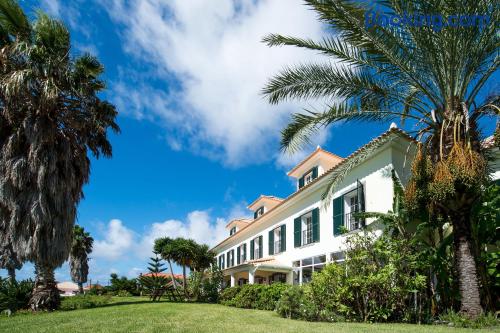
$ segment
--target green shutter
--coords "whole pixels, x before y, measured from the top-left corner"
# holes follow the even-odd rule
[[[254,214],[254,219],[257,219],[257,211],[255,211]]]
[[[341,196],[336,198],[333,201],[333,211],[334,235],[339,235],[340,233],[340,227],[344,225],[344,198],[345,197]]]
[[[365,212],[365,208],[364,191],[364,187],[362,183],[358,180],[357,181],[357,199],[358,203],[356,212]],[[360,219],[360,226],[363,227],[365,226],[365,219],[363,218]]]
[[[262,258],[263,256],[263,236],[259,236],[259,258]]]
[[[246,261],[247,259],[247,244],[245,244],[247,243],[243,244],[243,261]]]
[[[294,247],[300,247],[301,245],[301,234],[302,222],[301,217],[298,217],[294,219]]]
[[[318,176],[318,168],[317,166],[313,168],[312,171],[312,175],[313,179],[316,179]]]
[[[312,212],[312,241],[314,242],[318,242],[320,239],[320,234],[319,215],[319,208],[315,208]]]
[[[234,250],[235,249],[231,250],[232,253],[231,258],[232,256],[231,265],[234,266],[234,261],[235,263],[234,258]]]
[[[269,255],[273,255],[274,253],[274,230],[270,230],[272,231],[269,231],[269,239],[268,243],[269,249],[268,248]]]
[[[228,251],[226,255],[227,268],[228,267],[230,267],[230,251]]]
[[[304,177],[301,177],[299,180],[299,189],[303,187],[304,185]]]
[[[254,240],[251,240],[250,243],[250,260],[253,260],[254,258]]]
[[[238,246],[237,251],[237,264],[239,265],[241,263],[240,260],[241,253],[240,249],[240,246]]]
[[[283,224],[281,227],[281,232],[280,230],[281,236],[281,240],[280,238],[281,244],[281,252],[285,252],[286,250],[286,224]]]

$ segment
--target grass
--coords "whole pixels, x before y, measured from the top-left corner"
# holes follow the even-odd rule
[[[354,332],[359,333],[400,332],[425,333],[480,332],[486,330],[459,329],[442,326],[399,324],[326,323],[314,323],[284,319],[277,316],[274,312],[233,308],[220,305],[202,304],[166,303],[168,302],[152,303],[144,298],[114,298],[111,303],[99,308],[61,312],[34,314],[27,313],[19,314],[9,318],[5,317],[0,317],[0,332],[142,332],[243,332],[247,333],[260,332],[312,332],[347,333]],[[500,329],[491,329],[487,332],[500,332]]]

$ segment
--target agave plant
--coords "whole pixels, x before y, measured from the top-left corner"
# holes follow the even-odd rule
[[[34,20],[30,22],[18,3],[12,0],[0,0],[0,219],[0,245],[10,244],[21,261],[30,261],[35,264],[36,280],[30,303],[33,310],[56,309],[59,303],[59,295],[54,278],[54,270],[68,259],[78,203],[83,196],[82,187],[89,179],[90,167],[89,152],[96,156],[111,156],[112,150],[107,137],[108,129],[120,131],[114,120],[117,114],[114,106],[97,96],[105,87],[100,77],[104,69],[97,59],[90,55],[72,56],[70,35],[63,23],[38,11]]]
[[[92,248],[94,239],[90,235],[89,233],[85,231],[83,227],[75,225],[73,229],[73,238],[69,258],[70,272],[73,282],[77,283],[79,288],[79,293],[83,295],[83,283],[86,283],[89,269],[88,261],[89,261],[88,255],[92,252]]]
[[[329,57],[331,62],[308,63],[284,69],[270,80],[263,91],[271,104],[291,99],[323,99],[329,104],[324,111],[308,111],[293,115],[292,121],[282,132],[282,148],[292,151],[302,146],[320,128],[339,121],[390,121],[397,118],[414,126],[413,136],[423,143],[422,151],[433,167],[431,183],[427,184],[433,210],[450,221],[453,227],[454,243],[462,312],[474,317],[482,312],[471,230],[471,210],[479,195],[479,190],[487,180],[487,169],[480,142],[481,137],[478,127],[478,120],[487,115],[498,118],[500,108],[498,94],[485,96],[482,89],[497,71],[499,64],[499,36],[497,26],[500,16],[500,8],[494,0],[458,1],[422,0],[414,1],[392,0],[357,1],[351,0],[306,0],[307,5],[313,9],[327,28],[329,34],[318,41],[274,34],[265,37],[264,41],[270,46],[288,45],[309,49]],[[445,17],[467,14],[487,15],[489,19],[467,26],[450,26],[439,29],[429,25],[406,24],[377,26],[366,23],[367,18],[379,17],[383,14],[396,18],[416,14],[439,14]],[[328,191],[332,190],[345,173],[333,174]]]

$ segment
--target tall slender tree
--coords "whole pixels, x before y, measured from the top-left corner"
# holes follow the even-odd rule
[[[89,181],[90,167],[89,152],[98,158],[102,155],[110,158],[112,149],[107,137],[108,130],[120,131],[114,120],[117,114],[114,106],[97,96],[106,87],[100,77],[104,69],[96,58],[88,54],[76,57],[71,51],[70,34],[62,22],[51,18],[39,11],[32,23],[15,0],[0,0],[0,218],[0,245],[11,243],[14,251],[22,261],[34,262],[37,276],[30,304],[33,310],[54,309],[58,307],[59,295],[54,278],[54,270],[68,259],[77,206],[83,194],[82,187]]]
[[[168,237],[162,237],[164,238],[159,238],[155,240],[154,247],[154,252],[159,253],[162,258],[167,261],[172,277],[172,281],[174,289],[177,289],[177,281],[176,281],[172,265],[172,261],[175,261],[175,255],[173,243],[174,240]]]
[[[88,263],[89,259],[88,255],[92,252],[92,248],[94,239],[90,235],[84,228],[76,224],[73,229],[73,236],[69,259],[70,271],[73,282],[78,284],[80,294],[84,294],[83,288],[83,284],[87,282],[89,267]]]
[[[487,180],[486,164],[480,143],[479,118],[488,115],[498,118],[500,100],[497,94],[486,96],[481,93],[485,85],[497,71],[500,64],[498,22],[500,18],[500,6],[494,0],[416,1],[390,0],[361,1],[349,0],[306,0],[307,5],[311,7],[326,26],[328,34],[318,41],[274,34],[265,37],[264,41],[270,46],[288,45],[309,49],[329,57],[331,62],[309,63],[287,68],[272,78],[264,89],[264,93],[272,104],[291,99],[324,99],[329,104],[324,111],[308,111],[294,115],[291,122],[282,132],[282,146],[284,150],[295,150],[308,140],[320,128],[339,121],[389,121],[398,117],[403,125],[407,119],[416,127],[415,137],[423,142],[422,154],[433,170],[431,182],[426,185],[431,200],[426,201],[433,207],[427,207],[436,215],[450,221],[453,227],[455,263],[461,297],[461,311],[474,318],[482,312],[471,226],[471,210],[478,197],[478,190]],[[333,173],[328,190],[329,194],[345,173]],[[407,189],[408,193],[422,191],[410,182]],[[447,26],[439,24],[441,19],[452,22]],[[467,15],[463,24],[459,15]],[[432,15],[440,16],[431,20],[427,15]]]

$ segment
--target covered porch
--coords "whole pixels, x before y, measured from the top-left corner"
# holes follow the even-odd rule
[[[247,284],[271,284],[276,282],[280,282],[292,284],[293,280],[292,267],[284,265],[271,258],[268,259],[260,259],[249,261],[239,265],[228,268],[223,271],[224,277],[224,287],[230,287]]]

